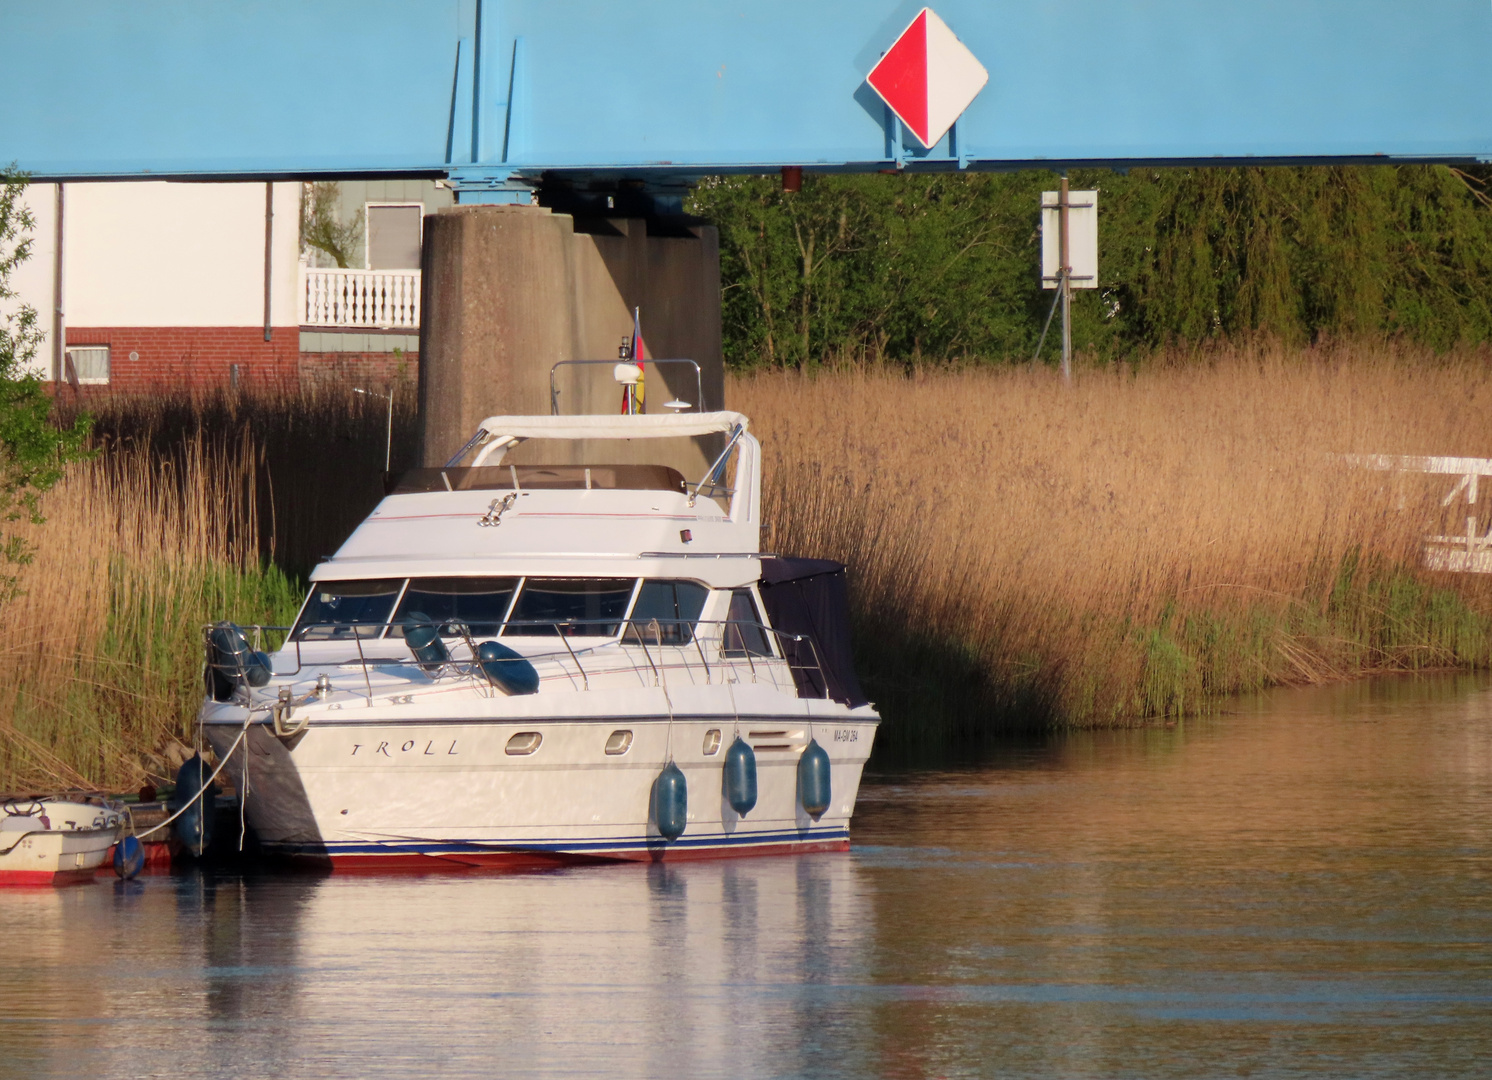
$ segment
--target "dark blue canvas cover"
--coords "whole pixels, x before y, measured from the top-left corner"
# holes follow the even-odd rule
[[[831,560],[782,557],[764,558],[759,588],[770,624],[781,633],[807,635],[815,641],[821,674],[815,669],[813,652],[806,644],[783,640],[801,697],[827,697],[853,708],[868,703],[854,672],[845,565]]]

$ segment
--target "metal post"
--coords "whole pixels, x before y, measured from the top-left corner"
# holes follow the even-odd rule
[[[392,386],[388,398],[388,406],[385,473],[388,473],[391,469],[392,420],[393,406]]]
[[[1069,187],[1068,178],[1065,173],[1060,177],[1059,204],[1059,284],[1062,313],[1062,370],[1064,382],[1071,382],[1071,351],[1070,285],[1071,273],[1069,246]]]
[[[65,354],[64,305],[64,183],[57,182],[55,194],[55,222],[54,245],[52,334],[53,354],[53,382],[60,383],[64,377]]]
[[[269,343],[272,339],[272,318],[271,295],[273,256],[273,182],[265,182],[265,230],[263,276],[263,340]]]
[[[391,467],[391,451],[392,439],[393,387],[390,387],[390,393],[386,395],[354,386],[353,392],[366,396],[378,398],[386,401],[388,405],[387,412],[387,428],[385,474],[389,472]],[[448,464],[448,468],[466,452],[464,448],[462,454]]]
[[[487,30],[485,15],[485,0],[477,0],[475,12],[473,78],[471,160],[475,163],[486,162],[486,144],[485,117],[483,113],[484,94],[489,78],[484,61],[487,55],[485,37]]]

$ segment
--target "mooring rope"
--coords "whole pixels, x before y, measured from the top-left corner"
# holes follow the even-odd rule
[[[143,832],[134,834],[137,839],[142,839],[172,823],[194,804],[200,800],[216,778],[226,766],[233,754],[243,742],[253,721],[254,710],[251,708],[237,737],[214,771],[201,785],[198,791],[176,811],[160,823]],[[244,794],[240,793],[241,801]]]

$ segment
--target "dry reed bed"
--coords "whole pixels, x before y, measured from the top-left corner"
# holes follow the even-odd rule
[[[1432,577],[1418,569],[1420,538],[1440,518],[1439,498],[1451,481],[1348,470],[1331,457],[1343,453],[1492,455],[1492,378],[1483,354],[1443,358],[1341,348],[1289,354],[1268,347],[1215,354],[1207,363],[1081,373],[1070,389],[1048,370],[1009,369],[914,375],[874,371],[811,377],[780,373],[739,379],[730,384],[731,404],[751,417],[767,448],[766,544],[770,549],[839,558],[851,566],[862,668],[889,711],[911,720],[895,738],[944,742],[1000,728],[1127,722],[1196,708],[1202,695],[1377,671],[1485,664],[1489,658],[1487,582]]]
[[[22,528],[36,555],[20,572],[20,595],[0,610],[0,790],[101,786],[121,791],[171,770],[158,752],[188,732],[200,699],[200,626],[225,615],[242,621],[283,622],[293,615],[300,587],[267,558],[300,573],[336,547],[379,497],[385,435],[383,405],[334,386],[306,394],[172,395],[88,401],[95,420],[96,459],[76,469],[43,500],[44,524]],[[397,396],[395,453],[408,455],[413,443],[413,393]]]

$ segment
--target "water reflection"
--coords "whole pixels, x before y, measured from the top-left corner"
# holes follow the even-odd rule
[[[1485,681],[1441,678],[1263,695],[1224,715],[1160,730],[1072,735],[959,770],[873,775],[862,791],[853,854],[605,868],[500,877],[344,878],[197,875],[0,895],[0,1077],[532,1075],[685,1076],[1105,1076],[1478,1074],[1492,1050],[1492,696]]]
[[[21,1076],[296,1075],[398,1075],[547,1072],[620,1075],[774,1075],[809,1057],[826,1019],[812,986],[861,981],[861,940],[870,912],[856,861],[833,855],[670,866],[596,868],[534,875],[406,878],[217,878],[194,875],[3,897],[5,927],[18,931],[0,965],[0,1073],[24,1061]]]
[[[910,1036],[890,1075],[980,1075],[982,1060],[1011,1075],[1328,1075],[1477,1074],[1492,1046],[1492,860],[1492,699],[1484,679],[1388,680],[1388,682],[1264,695],[1223,716],[1156,730],[1075,735],[1011,751],[1003,762],[955,772],[879,778],[862,797],[856,837],[877,905],[877,974],[921,988],[923,997],[893,1005]],[[936,919],[898,920],[920,893],[940,897]]]

